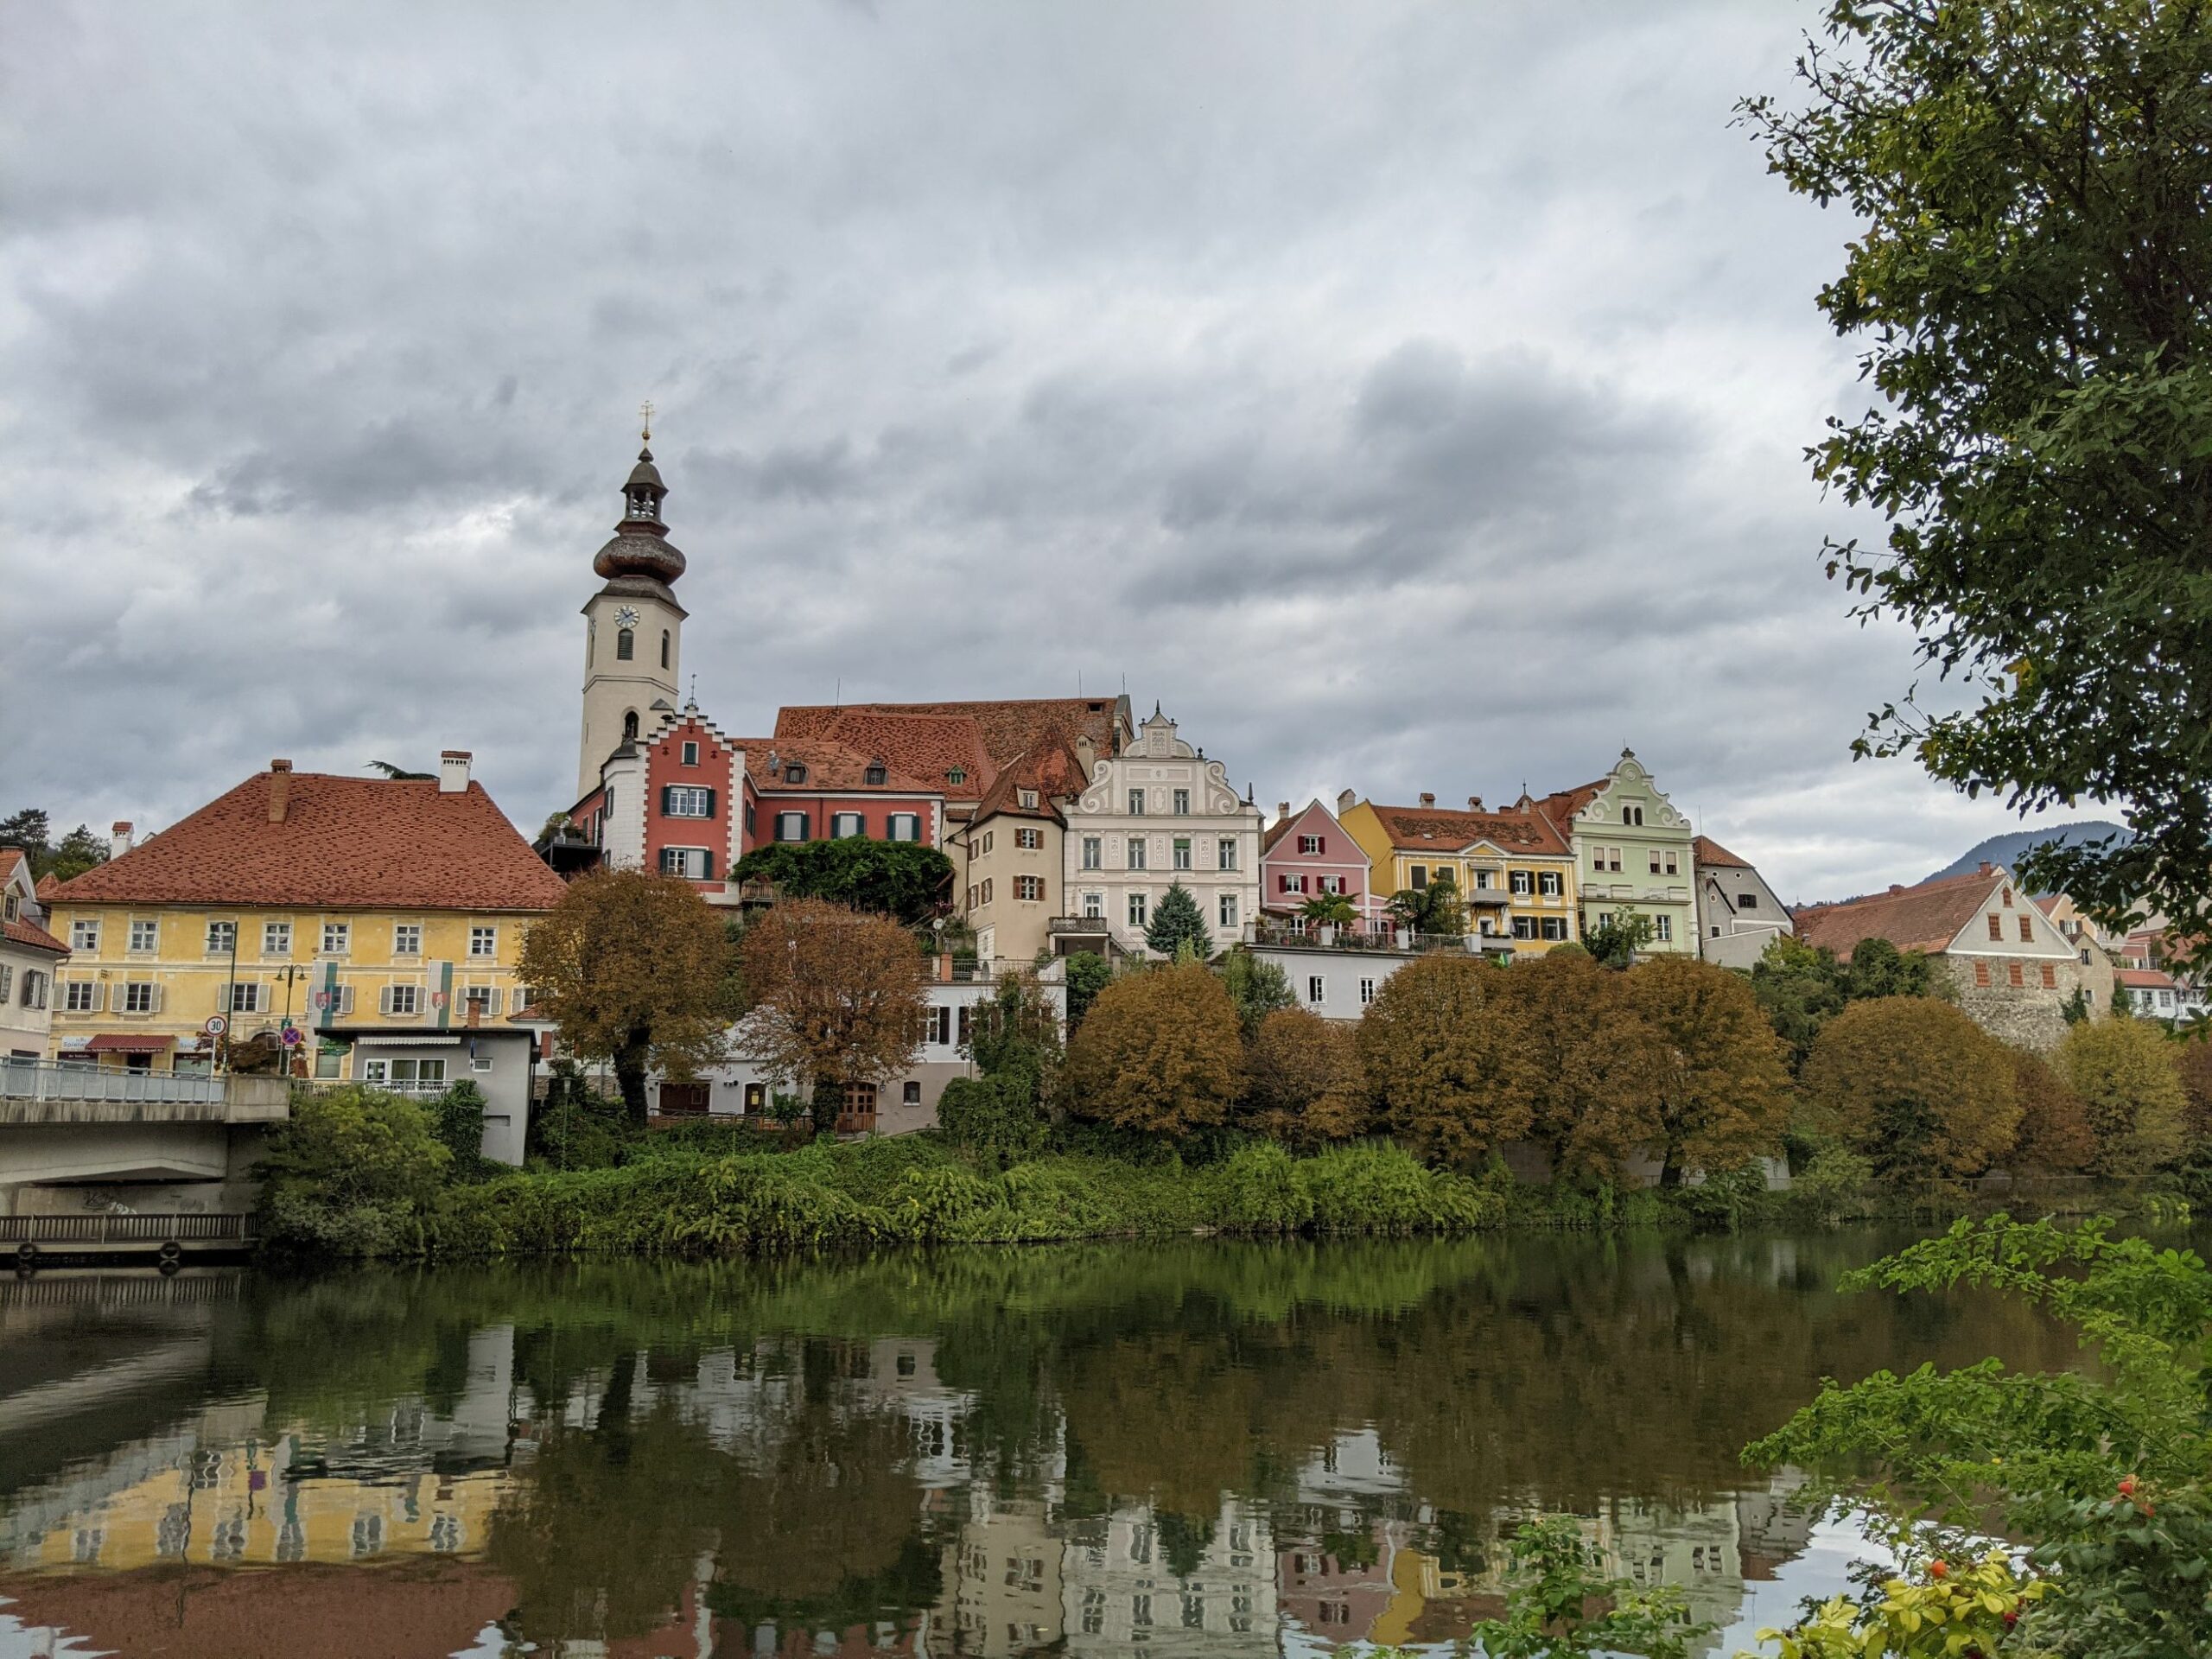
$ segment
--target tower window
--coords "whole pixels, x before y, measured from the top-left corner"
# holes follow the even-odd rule
[[[660,647],[660,666],[664,670],[670,668],[671,652],[671,637],[670,630],[664,630],[661,634]]]
[[[623,721],[623,740],[626,743],[634,741],[639,734],[639,715],[635,710],[626,711]],[[626,632],[624,637],[627,638]]]
[[[632,660],[634,657],[634,630],[624,627],[618,632],[616,653],[618,660]]]

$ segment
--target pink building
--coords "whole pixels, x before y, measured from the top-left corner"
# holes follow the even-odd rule
[[[1341,894],[1350,900],[1364,930],[1385,916],[1384,900],[1371,892],[1370,857],[1318,798],[1294,815],[1287,802],[1279,804],[1276,821],[1263,833],[1261,857],[1262,921],[1287,924],[1299,931],[1298,913],[1309,899],[1329,893]]]

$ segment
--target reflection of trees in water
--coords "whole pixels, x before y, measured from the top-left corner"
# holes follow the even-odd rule
[[[974,1502],[1037,1499],[1039,1539],[1110,1516],[1149,1516],[1162,1573],[1181,1579],[1233,1547],[1212,1535],[1229,1497],[1264,1499],[1274,1548],[1312,1548],[1344,1582],[1377,1577],[1380,1537],[1425,1552],[1438,1595],[1489,1580],[1502,1518],[1532,1508],[1575,1510],[1626,1538],[1661,1527],[1638,1503],[1691,1518],[1748,1485],[1738,1451],[1810,1395],[1821,1376],[1999,1356],[2036,1369],[2074,1363],[2075,1350],[2024,1309],[1977,1303],[1834,1295],[1836,1274],[1878,1253],[1887,1241],[1847,1234],[1822,1239],[1507,1238],[1332,1245],[1221,1243],[915,1253],[859,1262],[601,1263],[257,1281],[218,1326],[218,1373],[260,1378],[271,1427],[336,1439],[415,1412],[489,1421],[493,1457],[509,1415],[530,1421],[535,1446],[492,1525],[490,1560],[518,1585],[518,1635],[622,1637],[658,1628],[704,1574],[707,1606],[728,1619],[814,1630],[915,1616],[939,1601],[942,1548]],[[469,1401],[487,1332],[512,1356],[512,1398]],[[1365,1447],[1358,1470],[1335,1465],[1351,1438]],[[889,1349],[926,1355],[910,1376]]]

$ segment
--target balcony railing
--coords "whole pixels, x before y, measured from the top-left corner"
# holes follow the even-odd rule
[[[1437,950],[1510,952],[1515,941],[1505,936],[1472,932],[1462,934],[1424,933],[1397,928],[1389,923],[1369,921],[1332,927],[1306,922],[1301,927],[1275,919],[1263,919],[1245,927],[1243,937],[1247,944],[1300,949],[1401,954],[1414,954]]]
[[[232,1123],[281,1122],[289,1115],[289,1089],[283,1078],[253,1076],[200,1077],[84,1065],[13,1060],[0,1062],[0,1124],[217,1122]]]

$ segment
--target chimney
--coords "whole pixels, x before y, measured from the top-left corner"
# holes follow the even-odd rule
[[[133,840],[133,824],[129,821],[118,821],[112,823],[111,839],[111,857],[118,859],[131,849]]]
[[[1482,797],[1471,795],[1467,799],[1468,810],[1480,812],[1484,810]]]
[[[275,823],[285,823],[288,815],[289,786],[293,763],[287,759],[274,759],[270,765],[270,776],[268,807],[269,822]]]
[[[1344,814],[1349,812],[1357,803],[1356,792],[1347,788],[1340,791],[1337,798],[1336,806],[1337,815],[1340,817]]]
[[[1290,804],[1287,801],[1278,802],[1276,822],[1281,823],[1287,820],[1290,816]]]
[[[1420,806],[1426,809],[1433,809],[1436,804],[1436,797],[1434,792],[1424,792],[1420,794],[1418,798]]]
[[[484,1004],[477,999],[464,998],[465,1022],[467,1028],[475,1029],[480,1027]]]
[[[1978,868],[1978,874],[1986,877],[1994,874],[1995,867],[1991,861],[1984,860],[1980,862]]]
[[[470,752],[449,749],[442,751],[438,790],[440,793],[461,793],[466,791],[469,783],[472,756]]]
[[[1077,736],[1074,746],[1076,756],[1082,769],[1084,785],[1088,784],[1092,777],[1096,760],[1096,746],[1094,741],[1086,734]]]

